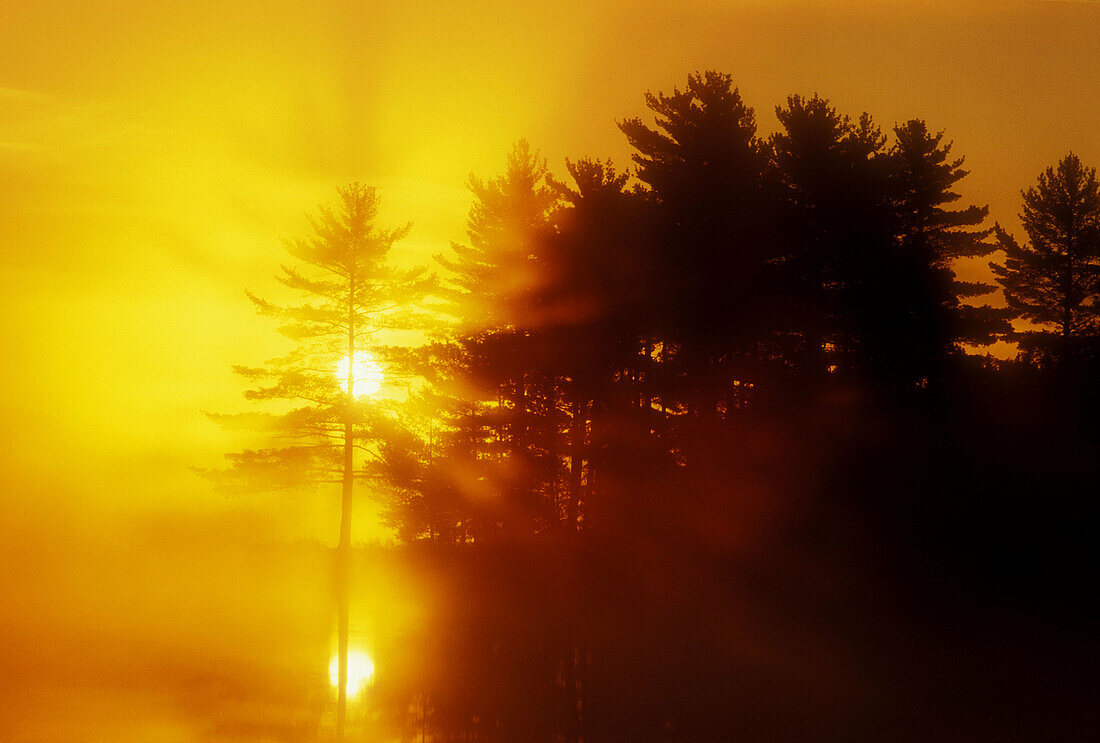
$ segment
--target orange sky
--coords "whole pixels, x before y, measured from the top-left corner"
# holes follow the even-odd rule
[[[1100,56],[1090,52],[1100,34],[1100,5],[1094,2],[940,3],[746,0],[688,3],[676,10],[661,2],[475,3],[476,11],[445,3],[329,3],[318,9],[299,3],[8,3],[0,16],[7,33],[0,49],[0,240],[5,247],[0,306],[9,318],[1,339],[7,354],[0,395],[4,418],[36,421],[37,434],[75,448],[114,472],[213,463],[226,444],[198,411],[238,406],[239,387],[227,370],[232,363],[251,363],[282,348],[268,324],[253,316],[242,290],[269,290],[282,238],[303,233],[303,214],[332,196],[334,186],[355,178],[378,186],[389,223],[415,222],[403,249],[426,256],[464,235],[467,173],[494,174],[513,138],[527,136],[559,171],[565,156],[628,156],[615,120],[643,112],[641,92],[680,84],[693,68],[730,70],[767,132],[776,125],[770,109],[790,92],[821,92],[848,113],[868,109],[884,126],[917,114],[948,133],[972,169],[965,195],[991,204],[994,217],[1015,227],[1019,189],[1071,147],[1088,162],[1100,162],[1096,107],[1100,86]]]
[[[946,130],[974,174],[963,185],[966,198],[991,205],[993,217],[1017,230],[1018,191],[1072,147],[1086,163],[1100,164],[1100,2],[706,0],[679,5],[659,1],[473,2],[74,2],[34,1],[0,5],[0,242],[4,262],[0,277],[0,415],[4,493],[0,526],[19,535],[4,547],[70,564],[74,554],[96,553],[158,524],[174,535],[199,514],[226,534],[253,541],[334,536],[335,502],[232,500],[208,492],[187,468],[213,465],[241,443],[212,425],[201,410],[230,411],[243,407],[230,364],[258,362],[284,348],[269,323],[254,315],[243,290],[271,293],[283,238],[304,234],[304,214],[334,196],[334,186],[355,179],[379,187],[385,224],[415,223],[402,249],[423,257],[464,236],[467,173],[496,174],[513,139],[526,136],[560,174],[565,156],[629,157],[615,120],[644,113],[642,92],[678,86],[692,70],[713,68],[732,73],[766,134],[776,126],[771,108],[789,93],[822,93],[848,114],[868,110],[885,126],[917,115]],[[58,580],[96,586],[107,566]],[[0,613],[0,636],[28,619]],[[44,611],[68,611],[66,600],[43,599]],[[380,533],[365,519],[359,519],[361,539]],[[87,588],[89,604],[104,602]]]

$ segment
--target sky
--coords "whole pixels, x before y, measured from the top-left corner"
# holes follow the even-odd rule
[[[669,91],[697,69],[730,72],[766,134],[777,126],[772,109],[792,93],[820,93],[853,117],[866,109],[886,128],[916,116],[945,131],[972,173],[960,186],[967,201],[991,205],[991,217],[1018,234],[1019,191],[1069,150],[1099,165],[1100,1],[735,0],[689,2],[351,2],[38,2],[0,4],[0,273],[0,372],[1,553],[25,569],[0,579],[3,592],[30,598],[0,612],[0,636],[39,638],[0,662],[10,670],[61,667],[78,680],[87,649],[154,621],[175,629],[148,641],[192,648],[228,601],[241,628],[260,608],[231,589],[236,576],[254,576],[254,548],[335,537],[336,497],[228,496],[213,492],[190,468],[218,466],[225,452],[256,443],[218,429],[203,413],[245,410],[232,364],[255,364],[287,348],[268,323],[255,315],[244,292],[273,293],[284,240],[306,234],[305,214],[335,197],[335,186],[356,180],[378,187],[383,225],[414,224],[399,250],[408,262],[423,261],[465,235],[468,174],[495,175],[514,139],[526,137],[560,175],[565,157],[609,157],[626,166],[630,154],[615,121],[644,114],[644,91]],[[182,573],[206,601],[182,614],[165,581]],[[209,585],[210,564],[193,556],[216,542],[232,567]],[[367,507],[355,533],[366,542],[386,537]],[[308,593],[309,577],[298,575],[264,582],[275,596],[292,580]],[[57,700],[39,699],[23,717],[40,721]]]

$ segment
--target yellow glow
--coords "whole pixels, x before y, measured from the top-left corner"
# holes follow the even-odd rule
[[[321,668],[328,643],[332,561],[313,558],[315,546],[333,541],[338,496],[331,489],[306,497],[294,490],[227,498],[191,469],[226,467],[225,453],[269,445],[261,434],[216,426],[201,413],[280,412],[246,401],[232,367],[285,356],[289,343],[248,302],[245,289],[276,303],[296,303],[276,279],[281,262],[298,265],[280,243],[312,234],[304,215],[336,201],[335,187],[356,180],[378,188],[381,230],[413,221],[413,231],[393,249],[397,268],[427,265],[454,240],[466,244],[470,173],[489,180],[501,174],[513,140],[526,135],[565,181],[564,158],[592,155],[629,167],[631,150],[615,122],[634,116],[653,121],[642,95],[682,87],[692,69],[731,71],[766,136],[780,127],[771,109],[790,93],[819,91],[847,115],[867,109],[884,128],[920,116],[967,158],[960,203],[990,204],[991,218],[1019,237],[1020,190],[1071,148],[1088,164],[1100,163],[1100,66],[1081,55],[1100,38],[1100,3],[960,0],[702,0],[692,3],[563,0],[552,13],[531,0],[461,3],[257,0],[175,2],[0,2],[0,232],[0,343],[6,362],[0,365],[0,554],[18,556],[17,569],[0,570],[0,726],[0,740],[184,740],[254,714],[280,668]],[[395,550],[384,550],[386,569],[353,572],[351,616],[367,618],[376,649],[414,628],[428,631],[436,587]],[[352,544],[391,543],[395,534],[380,521],[381,501],[363,496],[354,505]],[[414,659],[386,655],[383,672],[422,673]],[[227,699],[221,683],[188,683],[193,671],[214,674],[242,692]],[[985,259],[969,259],[967,280],[988,279]],[[491,493],[462,468],[463,492]],[[337,366],[335,354],[316,366],[325,377]],[[67,683],[91,675],[120,683]],[[80,467],[57,467],[59,453]]]
[[[380,388],[383,378],[383,372],[381,367],[368,352],[358,352],[354,354],[353,375],[353,396],[358,397],[375,394]],[[348,361],[347,357],[342,357],[338,363],[335,372],[340,382],[341,391],[347,392]]]
[[[348,668],[347,693],[349,698],[354,697],[372,680],[374,673],[374,664],[371,658],[363,652],[357,651],[348,651]],[[339,657],[335,654],[330,661],[329,671],[330,681],[333,687],[337,687],[339,682]]]

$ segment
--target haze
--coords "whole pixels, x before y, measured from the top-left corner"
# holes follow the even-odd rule
[[[820,93],[853,117],[867,109],[884,128],[916,116],[945,131],[972,174],[962,183],[966,203],[990,204],[993,219],[1019,234],[1019,191],[1071,148],[1087,163],[1099,164],[1100,2],[733,1],[729,2],[324,2],[42,2],[6,3],[0,11],[0,246],[0,325],[1,525],[5,569],[0,580],[0,737],[10,740],[192,740],[217,711],[212,700],[247,677],[277,687],[285,668],[314,653],[319,677],[327,672],[326,640],[311,629],[328,611],[323,561],[311,549],[335,540],[338,501],[321,491],[314,499],[265,494],[230,497],[215,491],[191,469],[220,466],[225,453],[257,441],[214,425],[203,413],[247,410],[231,365],[257,363],[286,350],[287,342],[254,313],[244,292],[277,293],[273,275],[285,258],[280,241],[306,233],[306,213],[333,199],[337,185],[356,180],[378,187],[384,227],[414,222],[398,249],[411,266],[465,238],[468,174],[496,175],[515,139],[528,138],[560,176],[565,157],[608,157],[628,167],[630,150],[615,122],[644,114],[644,91],[672,91],[694,70],[728,70],[766,133],[778,126],[771,110],[791,93]],[[395,568],[388,582],[385,624],[413,616],[416,599]],[[388,543],[393,536],[365,509],[355,525],[355,541]],[[216,661],[218,680],[202,675]]]

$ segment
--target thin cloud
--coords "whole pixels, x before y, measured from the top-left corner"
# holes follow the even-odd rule
[[[0,100],[28,101],[29,102],[46,102],[54,99],[54,96],[36,91],[10,87],[0,86]]]

